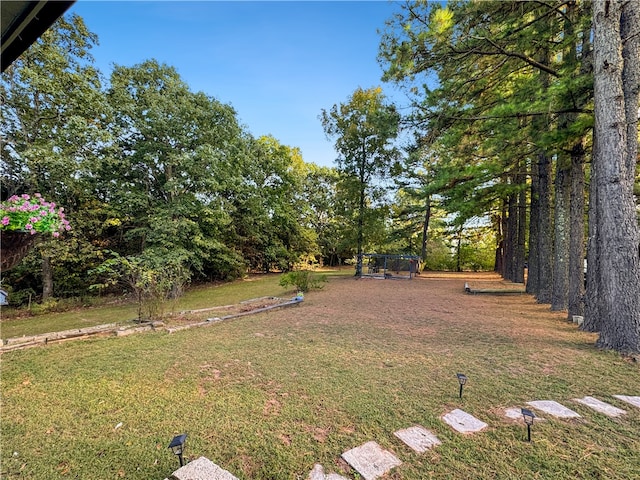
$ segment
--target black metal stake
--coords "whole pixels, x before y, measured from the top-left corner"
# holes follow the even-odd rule
[[[466,382],[467,382],[467,376],[461,373],[457,373],[456,375],[459,383],[460,384],[459,395],[460,399],[462,399],[463,391],[463,387]]]
[[[531,426],[533,423],[536,416],[531,410],[522,408],[524,409],[521,409],[525,423],[527,426],[527,441],[531,443]]]
[[[184,451],[187,434],[182,434],[174,437],[168,447],[171,449],[174,454],[178,456],[180,464],[180,467],[184,466],[183,453]]]

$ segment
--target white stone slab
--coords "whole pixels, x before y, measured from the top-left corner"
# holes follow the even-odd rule
[[[541,401],[535,401],[527,402],[527,404],[548,414],[560,418],[578,418],[581,416],[573,410],[571,410],[557,402],[549,400],[543,400]]]
[[[616,398],[632,405],[636,407],[640,408],[640,396],[632,396],[618,395],[614,395],[612,396]]]
[[[348,478],[335,473],[328,473],[330,474],[325,474],[325,480],[350,480]]]
[[[523,420],[522,409],[517,407],[511,407],[513,408],[508,408],[504,410],[504,413],[506,417],[514,420]],[[544,418],[537,416],[534,418],[534,422],[544,421]]]
[[[590,396],[586,396],[581,399],[573,399],[577,402],[587,406],[593,409],[598,412],[602,413],[610,417],[616,417],[628,413],[624,410],[620,409],[600,400]]]
[[[383,475],[394,467],[399,466],[402,462],[394,455],[390,452],[382,449],[376,442],[371,441],[352,449],[342,454],[342,458],[362,476],[366,480],[374,480]]]
[[[443,416],[442,420],[460,433],[475,433],[487,427],[487,424],[469,414],[459,409],[456,409],[451,412]]]
[[[415,451],[418,453],[423,453],[433,447],[441,444],[441,442],[437,437],[437,436],[428,430],[421,426],[415,426],[404,429],[394,432],[394,435]]]
[[[239,480],[233,475],[220,467],[205,457],[200,457],[197,459],[188,463],[173,473],[171,479],[176,480]]]
[[[340,475],[333,473],[325,474],[324,469],[321,464],[315,464],[313,469],[308,476],[308,480],[349,480],[349,479]]]

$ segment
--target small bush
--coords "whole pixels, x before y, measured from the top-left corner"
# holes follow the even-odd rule
[[[285,288],[289,286],[293,286],[300,292],[307,292],[312,289],[318,289],[322,288],[322,283],[326,282],[326,277],[323,275],[316,275],[312,272],[308,270],[300,270],[284,273],[280,278],[279,285]]]
[[[40,303],[36,303],[32,304],[31,309],[31,313],[34,315],[42,315],[46,314],[60,311],[59,304],[58,300],[54,298],[50,298]]]

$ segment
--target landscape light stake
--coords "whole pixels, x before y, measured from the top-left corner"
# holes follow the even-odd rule
[[[459,398],[462,399],[463,391],[463,387],[465,384],[467,380],[467,376],[461,373],[456,373],[460,387],[459,390]]]
[[[168,446],[174,454],[178,456],[181,468],[184,464],[183,459],[183,453],[187,436],[187,434],[182,434],[174,437]]]
[[[524,421],[527,426],[527,441],[531,443],[531,425],[532,425],[534,421],[535,415],[532,411],[528,409],[522,408],[521,410],[522,416],[523,414]]]

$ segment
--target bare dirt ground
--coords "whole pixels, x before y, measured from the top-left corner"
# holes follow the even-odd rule
[[[502,290],[524,290],[524,285],[507,282],[495,273],[472,273],[424,272],[412,280],[341,277],[333,277],[322,291],[311,292],[305,297],[304,314],[306,320],[333,323],[334,319],[353,319],[347,323],[366,325],[379,325],[397,332],[404,329],[412,336],[429,335],[429,332],[450,332],[451,338],[472,334],[479,337],[500,338],[513,342],[551,339],[560,340],[566,333],[568,341],[575,341],[577,334],[579,343],[594,343],[596,335],[579,331],[576,326],[566,320],[566,312],[551,312],[548,305],[540,304],[530,295],[469,294],[465,292],[465,282],[473,289]],[[552,319],[554,328],[549,328]]]

